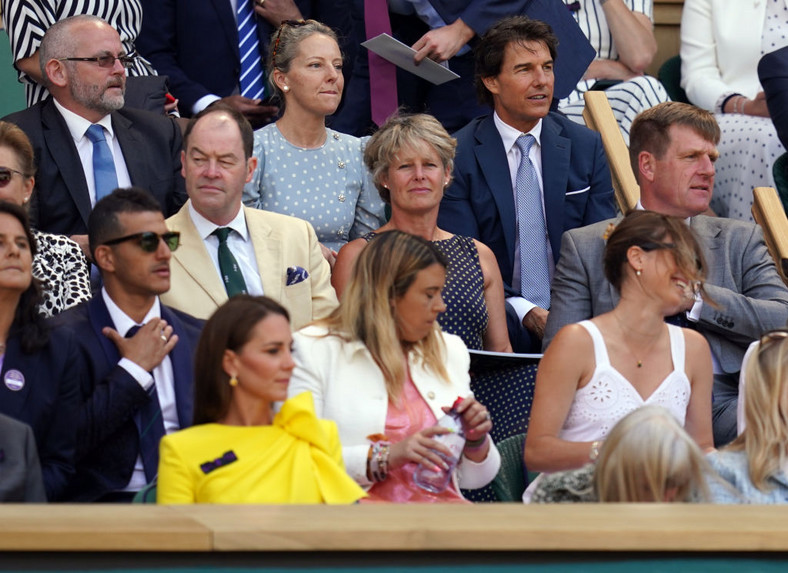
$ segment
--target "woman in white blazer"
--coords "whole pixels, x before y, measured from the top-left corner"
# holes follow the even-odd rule
[[[471,396],[469,386],[469,354],[460,338],[441,332],[436,320],[445,307],[441,295],[447,266],[442,254],[428,241],[399,231],[378,234],[359,255],[340,307],[327,319],[298,332],[294,337],[296,366],[289,388],[289,396],[308,390],[313,393],[317,416],[337,422],[347,472],[369,492],[371,500],[399,502],[464,502],[458,488],[475,489],[490,483],[500,467],[500,455],[487,435],[492,427],[488,410]],[[434,437],[446,431],[435,423],[458,397],[464,398],[458,407],[467,441],[449,487],[443,493],[431,494],[415,485],[412,476],[419,463],[436,467],[445,464],[437,452],[449,453]]]
[[[785,152],[770,118],[757,72],[758,61],[765,54],[788,45],[784,32],[788,26],[788,0],[685,0],[682,14],[681,31],[682,86],[693,104],[715,113],[722,132],[722,138],[719,145],[720,157],[716,166],[717,177],[711,207],[718,215],[751,221],[752,189],[757,186],[775,186],[771,167],[778,156]]]

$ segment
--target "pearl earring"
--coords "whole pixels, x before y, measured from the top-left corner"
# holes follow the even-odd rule
[[[290,90],[289,86],[285,85],[282,89],[284,92],[288,92]]]
[[[636,269],[636,276],[640,277],[642,273],[640,269]]]

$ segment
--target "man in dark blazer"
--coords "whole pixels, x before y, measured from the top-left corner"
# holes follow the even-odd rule
[[[680,318],[704,335],[710,346],[714,361],[714,377],[712,414],[715,446],[723,446],[735,437],[739,371],[746,348],[765,331],[785,326],[788,319],[788,290],[778,274],[764,242],[761,228],[748,222],[702,215],[711,200],[720,132],[713,114],[687,104],[668,101],[637,115],[630,133],[630,156],[641,190],[640,207],[687,220],[703,248],[707,269],[705,289],[712,301],[691,301]],[[604,234],[612,219],[565,233],[552,285],[552,306],[546,329],[545,349],[561,327],[610,311],[618,303],[619,295],[605,278],[603,270]]]
[[[76,473],[68,497],[73,501],[129,501],[133,494],[156,477],[158,466],[158,440],[163,434],[190,426],[192,414],[193,355],[203,321],[160,304],[159,296],[170,288],[170,253],[178,244],[177,234],[169,233],[157,202],[146,192],[137,188],[117,190],[97,203],[89,222],[90,248],[101,273],[104,286],[92,299],[57,316],[55,321],[59,328],[71,330],[79,342],[89,373],[82,381],[82,409],[79,417]]]
[[[398,102],[411,111],[432,113],[450,132],[459,129],[477,116],[487,113],[488,109],[474,98],[474,57],[471,49],[483,34],[498,21],[513,14],[523,15],[546,22],[551,26],[561,45],[561,53],[567,54],[556,62],[556,99],[568,96],[582,76],[596,54],[562,0],[515,0],[508,2],[498,2],[491,0],[429,0],[429,6],[446,25],[432,29],[417,13],[399,14],[389,9],[393,36],[418,51],[416,58],[420,61],[426,57],[441,63],[445,62],[460,78],[436,86],[402,69],[397,69]],[[346,102],[332,122],[332,128],[358,136],[367,135],[371,124],[369,70],[367,49],[360,47],[354,64],[352,76],[346,84]],[[352,0],[356,44],[366,40],[365,25],[364,0]],[[410,2],[399,2],[400,7],[408,7]]]
[[[186,200],[185,186],[180,173],[181,132],[176,123],[167,117],[142,111],[123,108],[126,76],[124,66],[118,58],[125,55],[117,32],[102,20],[92,16],[75,16],[54,24],[44,35],[39,52],[42,66],[52,97],[28,109],[10,115],[3,119],[18,125],[25,131],[34,147],[38,169],[31,211],[31,225],[41,231],[72,236],[87,253],[87,220],[96,197],[91,144],[86,134],[92,123],[104,128],[120,186],[136,185],[150,190],[166,214],[174,213]],[[109,55],[115,58],[107,68],[90,59]]]
[[[507,321],[513,348],[520,352],[538,352],[548,311],[528,301],[520,288],[518,226],[531,223],[517,219],[515,180],[520,158],[515,142],[519,135],[531,132],[539,143],[529,156],[541,178],[540,182],[548,243],[548,264],[558,260],[560,237],[564,231],[613,216],[615,212],[610,172],[599,135],[549,111],[553,93],[553,66],[556,50],[556,38],[543,22],[513,16],[501,21],[487,33],[476,47],[476,84],[479,97],[493,106],[495,113],[475,120],[455,134],[458,142],[453,179],[442,200],[438,221],[440,227],[454,233],[473,237],[489,246],[497,257],[507,296]]]
[[[196,2],[192,0],[141,0],[144,16],[141,32],[135,46],[154,66],[160,74],[169,76],[170,91],[179,101],[180,113],[189,118],[220,98],[242,113],[256,128],[271,120],[277,111],[276,107],[241,96],[239,90],[241,63],[237,22],[230,0],[209,0]],[[265,65],[270,40],[283,20],[297,21],[306,18],[314,18],[338,30],[341,38],[348,34],[350,21],[347,0],[281,0],[277,2],[255,2],[255,8],[260,57]]]

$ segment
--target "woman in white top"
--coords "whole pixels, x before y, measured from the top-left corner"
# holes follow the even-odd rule
[[[596,458],[601,444],[612,427],[628,413],[646,404],[659,404],[672,412],[702,449],[712,448],[711,405],[712,368],[709,346],[699,333],[664,323],[664,318],[692,307],[696,292],[703,292],[701,281],[704,277],[702,252],[690,229],[683,221],[648,211],[635,211],[626,216],[609,237],[604,256],[605,276],[621,295],[614,310],[582,323],[569,325],[559,331],[540,364],[525,449],[525,462],[530,471],[549,472],[577,468]]]
[[[722,133],[718,148],[720,156],[716,164],[716,177],[711,209],[721,216],[752,221],[752,189],[758,186],[775,186],[772,170],[773,163],[785,150],[777,135],[769,114],[757,71],[758,62],[763,55],[788,45],[788,0],[685,0],[682,13],[681,38],[682,86],[692,104],[714,112]]]

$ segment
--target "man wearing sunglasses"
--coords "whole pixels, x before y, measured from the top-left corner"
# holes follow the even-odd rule
[[[158,467],[158,442],[163,435],[191,425],[193,358],[203,321],[161,304],[159,297],[170,288],[170,257],[180,244],[180,234],[168,230],[157,201],[149,193],[137,188],[119,189],[98,202],[89,219],[89,236],[91,251],[102,276],[104,286],[92,299],[59,315],[55,321],[59,328],[71,329],[79,342],[91,375],[82,382],[83,407],[78,425],[77,472],[68,496],[71,501],[130,501],[134,494],[156,478]]]
[[[269,296],[288,309],[293,330],[328,315],[338,304],[330,279],[330,266],[322,254],[314,229],[309,223],[297,218],[243,206],[241,201],[245,183],[251,179],[258,161],[252,156],[254,135],[250,124],[239,111],[218,102],[191,118],[184,134],[183,169],[189,200],[179,212],[166,221],[170,230],[180,232],[185,246],[173,254],[172,288],[163,298],[165,303],[200,318],[207,318],[231,296],[241,293]]]
[[[630,131],[630,160],[640,186],[641,195],[639,207],[686,220],[701,244],[708,268],[705,289],[715,304],[689,299],[687,306],[670,321],[697,330],[707,339],[712,352],[714,371],[712,415],[715,447],[723,446],[736,436],[736,411],[739,373],[746,348],[765,331],[785,326],[788,319],[788,289],[780,278],[757,225],[732,219],[704,216],[712,196],[720,130],[713,115],[703,109],[677,102],[667,102],[638,114]],[[617,220],[613,219],[569,231],[563,235],[559,261],[552,284],[552,308],[547,322],[544,349],[561,327],[610,311],[618,303],[619,295],[604,277],[603,258],[606,227]]]
[[[75,16],[56,23],[45,32],[39,51],[41,68],[52,97],[25,110],[9,115],[5,119],[18,125],[27,133],[35,150],[38,168],[31,208],[32,225],[42,231],[72,236],[88,254],[86,237],[88,217],[95,202],[118,187],[138,186],[149,190],[167,215],[175,212],[186,200],[184,184],[180,172],[181,131],[173,120],[160,115],[123,108],[126,82],[126,68],[133,63],[133,58],[125,53],[116,30],[99,18],[92,16]]]

